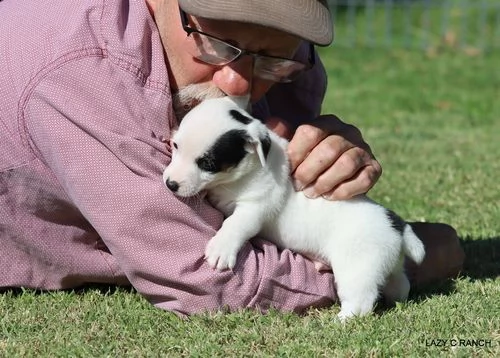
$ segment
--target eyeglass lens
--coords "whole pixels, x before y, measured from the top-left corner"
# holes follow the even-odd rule
[[[254,74],[259,77],[268,80],[278,82],[289,82],[295,79],[307,66],[303,63],[291,60],[260,55],[251,53],[247,53],[223,41],[205,34],[193,31],[188,35],[194,40],[195,46],[189,46],[190,54],[194,57],[203,62],[214,65],[219,66],[225,65],[237,59],[242,53],[254,56]]]

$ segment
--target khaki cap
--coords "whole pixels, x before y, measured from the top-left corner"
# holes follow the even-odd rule
[[[326,0],[208,0],[179,0],[180,7],[189,14],[210,19],[245,22],[273,28],[292,34],[318,45],[325,46],[330,44],[333,39],[333,26],[332,19]]]

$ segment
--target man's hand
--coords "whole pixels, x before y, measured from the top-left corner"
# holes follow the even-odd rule
[[[359,194],[365,193],[376,183],[382,172],[382,168],[374,157],[368,144],[364,141],[360,132],[356,127],[345,123],[333,115],[323,115],[310,123],[299,126],[292,137],[283,120],[274,117],[268,120],[268,126],[280,135],[291,138],[288,150],[292,173],[296,190],[304,190],[305,195],[312,198],[320,196],[332,200],[338,200],[347,199]]]

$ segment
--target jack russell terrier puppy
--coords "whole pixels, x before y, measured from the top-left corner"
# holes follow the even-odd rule
[[[277,245],[328,263],[334,272],[337,292],[341,305],[341,310],[338,316],[341,320],[357,315],[365,315],[372,311],[381,292],[387,302],[404,301],[408,296],[410,285],[402,267],[405,255],[418,264],[422,262],[425,253],[423,245],[407,223],[394,213],[362,195],[343,201],[329,201],[323,198],[309,199],[302,193],[294,190],[290,176],[290,167],[286,152],[288,142],[271,131],[260,121],[250,116],[244,109],[246,104],[244,100],[226,97],[203,101],[186,115],[171,140],[172,160],[163,173],[163,180],[167,187],[179,197],[189,197],[206,190],[210,202],[225,214],[226,218],[218,232],[207,244],[205,254],[208,265],[219,270],[232,269],[235,265],[238,252],[246,241],[257,235],[273,242]]]

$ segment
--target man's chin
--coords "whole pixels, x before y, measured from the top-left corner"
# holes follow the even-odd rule
[[[224,97],[226,94],[216,87],[206,84],[194,84],[182,88],[173,94],[173,106],[176,116],[179,121],[193,108],[204,100],[213,98],[217,98]]]
[[[200,103],[201,103],[201,100],[192,100],[186,103],[187,102],[181,103],[176,103],[174,99],[173,107],[176,117],[180,122],[188,112]]]

